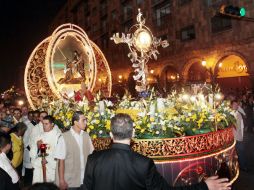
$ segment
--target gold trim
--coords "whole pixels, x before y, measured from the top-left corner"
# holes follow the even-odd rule
[[[109,65],[104,55],[100,49],[94,42],[90,40],[90,42],[94,51],[96,60],[97,72],[98,73],[99,73],[98,70],[101,69],[97,66],[100,64],[101,61],[103,65],[106,69],[108,80],[107,85],[108,93],[105,95],[109,97],[111,96],[112,86],[112,77]],[[97,84],[97,79],[95,82],[95,87]],[[97,56],[98,54],[98,58]]]
[[[180,161],[183,162],[189,161],[193,161],[206,158],[221,154],[221,153],[229,151],[229,150],[234,148],[236,143],[234,140],[234,143],[229,147],[218,152],[206,155],[193,158],[182,159],[176,160],[170,160],[164,161],[166,160],[160,160],[162,161],[159,160],[153,161],[157,164],[172,163],[176,163]],[[151,157],[149,158],[154,158],[152,157]]]

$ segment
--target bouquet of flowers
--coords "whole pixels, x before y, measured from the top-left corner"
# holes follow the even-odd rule
[[[87,116],[87,128],[86,130],[94,140],[94,138],[103,137],[109,137],[110,127],[111,122],[111,118],[115,115],[115,111],[111,109],[109,109],[113,106],[112,102],[106,100],[102,100],[100,101],[97,99],[96,98],[95,105],[88,113]]]
[[[59,123],[59,127],[69,128],[71,124],[71,119],[75,110],[82,110],[87,118],[87,127],[86,131],[90,134],[92,138],[105,137],[109,137],[110,125],[110,121],[113,116],[118,113],[125,113],[130,115],[133,120],[137,138],[166,138],[200,134],[222,129],[235,124],[235,119],[233,113],[226,101],[222,101],[222,98],[219,92],[212,94],[203,95],[202,91],[192,94],[184,92],[178,93],[174,92],[166,98],[157,98],[153,90],[149,94],[149,96],[143,97],[139,100],[132,100],[130,96],[124,96],[119,104],[115,105],[110,101],[101,99],[99,92],[94,99],[94,103],[92,106],[85,100],[77,102],[71,99],[66,99],[51,102],[46,106],[48,109],[48,113],[54,116]]]

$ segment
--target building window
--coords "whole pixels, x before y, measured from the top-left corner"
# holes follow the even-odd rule
[[[165,1],[166,0],[152,0],[152,4],[153,6],[161,3]],[[170,0],[168,0],[168,1],[169,1]]]
[[[168,17],[171,12],[170,9],[170,2],[166,2],[168,3],[161,5],[154,8],[153,15],[154,13],[153,17],[154,17],[153,19],[156,26],[159,27],[165,25],[168,21]]]
[[[136,4],[139,5],[143,4],[144,2],[144,0],[136,0]]]
[[[179,5],[182,6],[186,4],[191,2],[191,0],[179,0]]]
[[[191,40],[196,38],[195,32],[195,28],[194,25],[193,25],[186,27],[182,29],[180,33],[181,35],[181,40],[184,41]]]
[[[232,27],[232,25],[231,18],[227,17],[219,16],[214,16],[211,20],[211,27],[212,33],[215,33],[231,29]]]
[[[133,1],[129,1],[125,2],[123,5],[122,3],[123,9],[123,19],[126,20],[130,18],[132,18],[133,13],[132,2]]]
[[[206,0],[207,5],[209,6],[217,4],[219,4],[224,1],[226,0]]]
[[[117,15],[117,11],[115,10],[114,9],[111,13],[111,17],[113,21],[116,20]]]
[[[107,13],[107,0],[102,0],[100,4],[100,12],[101,16],[105,16]]]

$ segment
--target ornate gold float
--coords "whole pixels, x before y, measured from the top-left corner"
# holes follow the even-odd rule
[[[200,182],[204,177],[217,174],[223,177],[229,177],[232,184],[236,180],[239,174],[239,171],[236,153],[234,148],[235,144],[233,133],[233,126],[225,129],[209,133],[192,136],[188,136],[176,138],[148,139],[133,139],[132,144],[132,149],[137,152],[143,155],[151,158],[155,161],[157,168],[162,175],[166,178],[170,185],[174,186],[178,186],[194,184]],[[98,138],[93,141],[96,150],[109,149],[111,142],[111,138]]]
[[[84,30],[77,26],[72,24],[65,24],[58,27],[51,36],[42,41],[34,50],[31,54],[28,60],[25,71],[24,79],[25,89],[29,104],[33,109],[37,109],[43,104],[43,99],[47,99],[50,101],[65,97],[66,96],[71,96],[74,92],[81,89],[81,83],[84,83],[88,90],[93,91],[101,90],[104,96],[111,96],[112,80],[110,69],[106,58],[96,44],[90,41]]]

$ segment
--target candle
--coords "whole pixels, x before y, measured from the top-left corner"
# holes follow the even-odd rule
[[[40,153],[43,155],[44,154],[46,154],[46,150],[47,148],[46,144],[44,144],[42,143],[39,148],[40,149]]]

